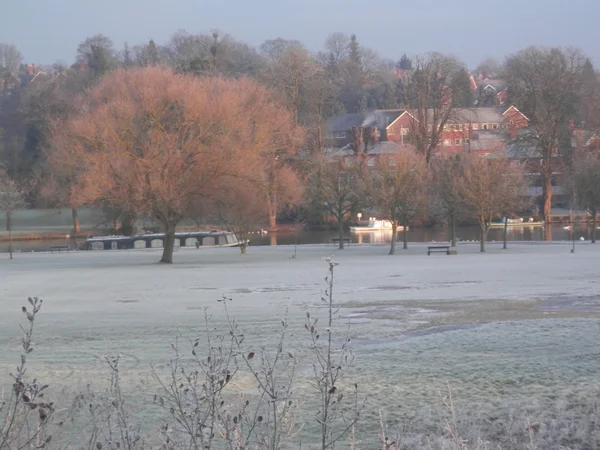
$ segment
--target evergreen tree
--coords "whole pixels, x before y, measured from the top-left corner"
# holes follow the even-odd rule
[[[134,65],[132,57],[130,48],[127,42],[125,42],[124,47],[122,54],[122,63],[124,67],[131,67]]]
[[[453,78],[453,94],[455,97],[454,107],[468,108],[473,107],[475,100],[475,96],[471,88],[469,76],[465,69],[460,68],[455,74]]]
[[[412,60],[404,53],[401,58],[397,63],[396,67],[401,70],[408,71],[409,71],[413,69]]]
[[[159,52],[155,42],[152,38],[150,40],[147,47],[148,65],[156,65],[158,64],[160,60],[159,56]]]

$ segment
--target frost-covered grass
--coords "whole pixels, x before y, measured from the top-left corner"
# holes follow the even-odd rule
[[[326,268],[323,258],[332,254],[340,264],[336,269],[335,300],[339,308],[339,331],[351,323],[355,364],[348,378],[357,381],[368,400],[356,433],[367,441],[375,439],[380,409],[392,432],[399,425],[404,448],[426,448],[426,435],[434,448],[442,448],[441,437],[447,415],[439,396],[451,384],[460,430],[474,448],[478,435],[502,444],[502,448],[526,448],[530,436],[525,431],[527,419],[533,426],[532,439],[538,439],[538,448],[555,448],[548,443],[586,441],[585,445],[573,448],[596,448],[598,433],[595,399],[599,390],[600,286],[600,247],[579,242],[574,255],[567,244],[511,244],[507,251],[492,243],[487,254],[479,254],[477,245],[461,245],[457,256],[426,255],[425,244],[415,244],[406,252],[390,257],[385,246],[352,246],[340,252],[331,246],[300,246],[294,260],[292,247],[254,247],[244,256],[236,249],[180,249],[173,266],[157,265],[158,251],[78,252],[67,254],[19,254],[14,261],[0,260],[0,373],[8,373],[18,360],[20,308],[27,296],[40,296],[45,300],[37,331],[39,344],[29,370],[51,384],[54,391],[84,386],[90,380],[102,382],[107,372],[103,356],[121,353],[123,385],[137,391],[142,380],[148,387],[150,362],[161,363],[169,356],[170,342],[178,333],[195,337],[200,334],[204,307],[208,307],[214,327],[225,327],[225,315],[217,300],[225,295],[234,299],[229,308],[244,330],[250,347],[277,345],[276,329],[287,307],[292,334],[288,345],[299,357],[299,385],[307,405],[311,406],[308,340],[303,328],[306,308],[323,317],[322,298]],[[238,388],[245,389],[244,378],[239,379]],[[508,436],[521,440],[513,445]]]

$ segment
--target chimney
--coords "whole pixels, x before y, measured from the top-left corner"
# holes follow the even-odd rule
[[[28,75],[30,75],[30,76],[34,74],[34,64],[29,64],[27,67]]]

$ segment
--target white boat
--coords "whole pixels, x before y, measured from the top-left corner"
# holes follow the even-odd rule
[[[509,227],[543,227],[545,222],[541,221],[535,222],[532,217],[527,221],[524,220],[524,218],[508,219],[504,218],[501,222],[494,222],[490,224],[490,227],[496,228],[505,226],[505,223]]]
[[[513,222],[509,222],[507,225],[509,228],[522,227],[520,228],[533,227],[544,227],[545,223],[543,222],[521,222],[517,223]],[[506,225],[503,222],[494,222],[490,224],[491,229],[492,228],[502,228]]]
[[[351,232],[367,232],[387,230],[392,231],[392,222],[388,220],[380,220],[373,218],[368,221],[367,226],[351,226],[350,229]],[[404,227],[400,225],[397,228],[398,231],[403,231]]]

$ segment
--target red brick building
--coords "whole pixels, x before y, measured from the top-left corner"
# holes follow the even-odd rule
[[[444,128],[438,150],[438,154],[477,153],[483,155],[505,151],[507,141],[516,139],[519,130],[528,126],[529,119],[513,106],[506,109],[492,108],[460,108],[454,109]],[[356,153],[367,153],[371,154],[382,153],[381,143],[388,143],[385,150],[412,148],[411,133],[417,122],[414,116],[408,110],[376,110],[376,111],[348,114],[331,118],[327,124],[327,138],[326,142],[329,147]]]

